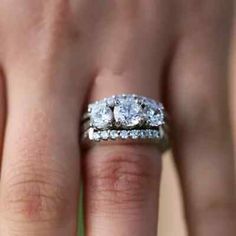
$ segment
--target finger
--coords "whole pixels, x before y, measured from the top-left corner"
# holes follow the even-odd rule
[[[155,236],[157,228],[157,220],[159,191],[161,164],[161,154],[155,145],[151,144],[130,143],[130,144],[119,144],[114,141],[113,144],[105,145],[96,145],[90,148],[84,155],[83,161],[84,163],[83,168],[85,184],[85,203],[86,235],[90,236],[103,235],[144,235]],[[104,44],[97,47],[103,49],[99,55],[99,73],[95,79],[91,93],[91,100],[94,101],[114,94],[129,93],[135,93],[160,100],[160,74],[162,74],[162,67],[165,60],[170,42],[167,38],[170,32],[171,28],[165,27],[161,24],[162,19],[157,18],[160,14],[158,6],[154,2],[150,1],[146,2],[140,1],[141,6],[133,4],[122,4],[123,0],[117,6],[116,16],[116,21],[108,23],[110,31],[105,35],[103,31]],[[134,13],[134,9],[139,9],[139,17],[129,18]]]
[[[138,235],[144,234],[156,235],[159,190],[161,166],[161,156],[156,147],[154,146],[132,144],[127,146],[118,145],[110,146],[95,147],[88,152],[85,158],[85,185],[86,235],[128,235],[132,233]]]
[[[77,109],[75,105],[68,106],[67,101],[62,98],[54,97],[50,92],[41,97],[40,92],[29,87],[30,81],[27,86],[26,82],[21,84],[16,83],[8,85],[10,89],[8,93],[11,101],[9,105],[8,122],[4,147],[2,173],[0,202],[1,206],[1,235],[11,235],[15,232],[19,235],[25,235],[31,233],[35,235],[75,235],[76,229],[76,214],[78,194],[79,178],[79,157],[77,141],[77,133],[78,127],[75,113]]]
[[[79,157],[78,138],[79,114],[85,91],[88,71],[74,52],[76,44],[71,43],[71,38],[66,24],[61,24],[61,12],[65,13],[63,20],[68,20],[69,14],[62,3],[53,7],[53,1],[48,1],[49,5],[45,6],[44,17],[34,17],[43,14],[36,3],[29,1],[20,1],[20,5],[14,9],[22,9],[17,12],[17,20],[12,15],[12,1],[5,1],[1,6],[1,22],[8,22],[8,25],[3,24],[1,28],[4,32],[5,39],[4,62],[4,68],[6,72],[8,107],[7,125],[4,146],[0,199],[0,235],[36,235],[50,236],[57,235],[76,235],[77,215],[77,205],[79,190]],[[34,25],[40,26],[40,30],[36,29]],[[83,68],[82,72],[78,73],[79,68]],[[27,19],[35,19],[33,23]],[[40,21],[45,20],[45,24]]]
[[[186,212],[190,235],[213,235],[235,235],[234,179],[233,168],[233,160],[231,136],[227,100],[227,55],[229,36],[229,30],[231,10],[230,1],[226,3],[220,0],[216,1],[206,1],[202,7],[206,10],[202,12],[189,3],[195,11],[185,17],[185,23],[183,27],[182,39],[178,46],[172,70],[169,88],[171,97],[169,101],[170,103],[174,127],[173,134],[175,138],[175,155],[181,178],[186,202]],[[211,19],[207,18],[210,12],[206,9],[214,9],[211,13]],[[203,18],[207,21],[203,25]]]

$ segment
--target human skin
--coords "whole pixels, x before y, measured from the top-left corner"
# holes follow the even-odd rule
[[[195,1],[191,0],[122,0],[116,1],[66,0],[0,0],[0,32],[1,96],[2,158],[0,192],[0,236],[76,235],[79,188],[83,176],[86,236],[156,235],[156,229],[161,163],[161,154],[154,144],[129,144],[95,145],[86,150],[82,149],[79,136],[80,130],[80,119],[83,109],[88,102],[118,93],[135,93],[161,100],[166,106],[170,115],[174,153],[183,189],[188,229],[191,236],[235,236],[233,152],[227,104],[227,64],[229,41],[232,19],[232,0],[214,0]]]
[[[232,46],[231,63],[231,86],[232,84],[230,91],[231,92],[230,94],[232,110],[232,118],[234,137],[234,152],[236,155],[236,92],[235,94],[236,88],[236,42],[236,18],[234,15],[234,28],[232,40]],[[235,160],[236,162],[236,159]]]

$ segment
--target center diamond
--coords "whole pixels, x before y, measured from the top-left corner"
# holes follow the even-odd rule
[[[126,128],[131,128],[137,126],[142,120],[143,119],[142,114],[142,107],[132,98],[122,98],[119,100],[119,104],[114,107],[114,117],[115,121],[123,127]]]
[[[99,129],[101,129],[106,128],[110,126],[113,119],[113,114],[111,108],[104,103],[100,104],[96,104],[92,107],[90,115],[91,119],[91,124],[95,127]]]

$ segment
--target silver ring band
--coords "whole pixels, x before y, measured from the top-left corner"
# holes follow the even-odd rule
[[[109,97],[103,99],[90,104],[89,104],[87,109],[82,118],[82,137],[84,142],[88,141],[93,142],[119,140],[150,140],[158,144],[159,148],[163,151],[169,148],[167,117],[165,110],[162,104],[150,98],[133,94],[123,94]]]

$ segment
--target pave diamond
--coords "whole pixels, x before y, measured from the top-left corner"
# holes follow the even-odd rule
[[[91,119],[91,124],[96,128],[100,129],[109,127],[113,119],[113,114],[111,108],[106,105],[106,103],[102,103],[100,104],[96,104],[91,107],[91,111],[90,115]]]
[[[128,131],[124,130],[123,130],[121,131],[120,132],[120,136],[122,139],[126,139],[130,136],[129,135]]]
[[[141,130],[140,132],[140,136],[141,138],[145,138],[146,136],[146,130]]]
[[[145,134],[146,136],[146,138],[151,138],[151,130],[146,130]]]
[[[132,130],[131,132],[130,130],[130,135],[132,139],[138,139],[140,135],[140,131],[138,130]]]
[[[148,138],[152,139],[155,138],[155,130],[148,130]]]
[[[142,114],[142,109],[141,105],[137,103],[135,99],[132,97],[122,97],[120,98],[119,99],[119,104],[114,106],[114,118],[117,124],[120,124],[122,127],[127,128],[131,128],[137,126],[142,120],[143,119]]]
[[[99,141],[101,137],[99,132],[94,132],[93,134],[93,138],[95,141]]]
[[[117,139],[119,136],[119,134],[117,130],[111,130],[110,133],[110,138],[113,139]]]
[[[107,140],[109,137],[109,135],[108,131],[101,131],[100,135],[102,139]]]
[[[153,137],[155,138],[159,138],[160,137],[159,132],[158,130],[154,130],[153,133]]]

